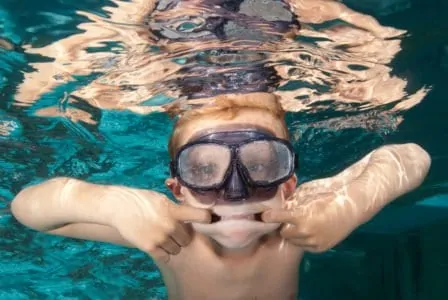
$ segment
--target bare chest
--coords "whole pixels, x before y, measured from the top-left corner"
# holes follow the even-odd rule
[[[284,299],[296,299],[298,291],[298,271],[302,253],[297,248],[264,248],[252,256],[243,258],[224,258],[193,251],[189,249],[172,260],[169,267],[162,268],[164,279],[169,292],[170,300],[180,299],[185,300],[193,299],[228,300],[244,300],[255,299],[259,300]]]

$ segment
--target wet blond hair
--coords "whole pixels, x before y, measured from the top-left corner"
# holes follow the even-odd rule
[[[170,157],[174,158],[180,146],[180,138],[184,133],[186,126],[190,123],[205,117],[220,120],[233,120],[240,112],[248,110],[257,110],[266,112],[272,115],[275,119],[279,121],[282,132],[280,137],[287,139],[289,135],[286,123],[284,119],[285,112],[276,96],[272,94],[260,93],[254,93],[252,94],[243,94],[221,95],[210,99],[206,99],[207,104],[195,109],[188,110],[182,113],[178,118],[175,124],[169,141],[168,148]]]

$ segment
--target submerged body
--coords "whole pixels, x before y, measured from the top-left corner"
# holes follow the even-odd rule
[[[294,173],[270,190],[247,184],[248,194],[234,200],[226,196],[227,186],[211,191],[198,191],[182,183],[179,176],[171,176],[165,182],[179,203],[174,203],[165,196],[156,192],[125,187],[96,185],[74,179],[58,178],[24,189],[12,202],[13,215],[22,223],[37,230],[57,235],[108,242],[138,248],[150,255],[160,269],[171,300],[209,299],[213,300],[296,299],[299,293],[298,284],[299,267],[304,251],[322,252],[337,244],[361,224],[369,220],[388,203],[418,186],[426,176],[430,163],[427,153],[415,144],[385,146],[372,152],[346,170],[332,177],[309,182],[298,186]],[[363,15],[355,13],[336,1],[259,1],[279,14],[274,18],[266,8],[253,12],[245,4],[257,1],[166,1],[136,1],[145,11],[136,13],[151,31],[144,36],[172,56],[160,63],[155,55],[144,58],[151,63],[130,72],[109,74],[114,82],[133,82],[135,74],[152,74],[134,85],[126,84],[116,89],[97,81],[76,96],[91,100],[100,107],[115,108],[131,106],[160,92],[204,105],[182,115],[176,124],[170,144],[170,155],[173,160],[179,148],[195,140],[200,132],[217,133],[241,131],[256,127],[271,132],[272,136],[285,141],[289,139],[280,100],[273,93],[282,80],[290,75],[300,77],[292,68],[276,68],[276,61],[267,62],[267,54],[275,58],[277,50],[290,50],[295,44],[286,42],[300,29],[294,11],[303,13],[299,16],[310,23],[326,22],[341,14],[343,20],[380,36],[397,35]],[[297,53],[290,52],[285,59],[294,59]],[[124,90],[135,96],[124,99]],[[186,63],[173,63],[178,58],[185,59]],[[132,36],[132,45],[141,37]],[[194,43],[196,47],[194,56],[190,51]],[[252,156],[264,154],[260,151]]]
[[[298,279],[300,262],[303,255],[303,250],[290,244],[286,244],[278,234],[263,237],[260,244],[249,250],[245,249],[244,253],[231,253],[223,254],[216,250],[216,245],[200,235],[195,235],[190,245],[180,253],[172,258],[168,264],[158,264],[168,291],[169,299],[178,300],[210,299],[217,300],[232,300],[253,299],[264,300],[277,299],[294,300],[298,298]],[[242,228],[246,225],[242,222],[233,224]],[[246,234],[243,232],[234,232],[235,235]]]
[[[308,182],[296,187],[297,180],[295,174],[273,189],[263,190],[250,188],[246,199],[226,199],[227,186],[218,191],[200,192],[181,184],[176,174],[166,180],[166,184],[180,203],[176,204],[160,193],[121,186],[97,185],[73,179],[58,178],[23,189],[12,202],[12,212],[20,222],[34,229],[57,235],[108,242],[138,248],[150,255],[162,272],[170,300],[185,299],[232,299],[236,300],[259,299],[295,299],[298,294],[298,271],[304,251],[322,252],[337,244],[360,225],[369,220],[388,203],[420,185],[428,172],[430,159],[426,152],[415,144],[385,146],[375,150],[353,165],[335,176]],[[266,108],[270,103],[275,106],[275,100],[266,95],[251,95],[241,95],[210,106],[201,112],[193,111],[177,123],[170,146],[172,152],[194,140],[199,132],[235,132],[257,127],[272,132],[278,138],[287,139],[287,131],[278,115]],[[208,155],[203,154],[199,157],[208,159]]]

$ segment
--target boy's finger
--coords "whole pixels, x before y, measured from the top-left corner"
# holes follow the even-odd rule
[[[176,255],[180,252],[181,248],[180,247],[173,239],[169,238],[165,241],[165,242],[161,244],[160,248],[161,248],[167,252],[165,253],[167,253],[171,255]]]
[[[209,211],[204,209],[197,208],[185,205],[178,205],[172,210],[173,216],[174,218],[179,221],[191,222],[202,223],[210,223],[211,221],[211,215]]]
[[[191,233],[185,228],[184,224],[179,223],[181,222],[176,222],[175,228],[174,232],[171,237],[172,237],[175,242],[182,247],[184,247],[188,245],[191,241],[191,237],[192,237]]]
[[[303,232],[300,231],[297,225],[287,224],[281,229],[280,233],[283,238],[288,239],[306,239],[310,237],[312,235],[311,234]]]
[[[265,212],[264,212],[261,217],[263,222],[270,223],[287,223],[295,225],[297,225],[297,218],[294,213],[294,211],[286,210],[269,210]]]
[[[146,253],[154,259],[154,260],[161,261],[161,262],[168,263],[170,259],[170,255],[163,249],[158,247],[157,248],[150,252],[148,252]]]

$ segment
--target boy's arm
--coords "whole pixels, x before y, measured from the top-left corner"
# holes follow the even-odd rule
[[[69,178],[56,178],[37,185],[31,186],[21,191],[14,199],[11,204],[11,209],[14,216],[19,222],[35,230],[57,235],[106,242],[128,246],[132,246],[128,241],[124,239],[116,229],[111,224],[113,213],[117,208],[114,204],[112,198],[107,197],[108,187],[106,186],[93,184]]]
[[[359,161],[336,176],[303,184],[296,191],[295,196],[285,203],[285,209],[267,211],[261,216],[264,221],[270,223],[283,223],[284,225],[280,231],[281,236],[293,244],[307,251],[316,252],[326,251],[340,242],[359,226],[368,221],[386,205],[395,199],[420,185],[428,172],[431,160],[428,154],[419,146],[414,144],[384,146],[375,150]]]
[[[431,160],[427,152],[419,146],[412,143],[397,145],[389,145],[378,148],[370,153],[362,159],[340,173],[332,177],[313,181],[304,184],[297,189],[297,193],[298,199],[305,198],[308,196],[333,192],[341,199],[341,206],[353,212],[359,219],[358,226],[369,220],[386,205],[397,198],[411,191],[420,185],[425,178],[430,168]]]
[[[206,210],[184,205],[177,205],[171,201],[164,195],[153,191],[122,186],[109,186],[92,184],[74,179],[62,178],[57,178],[25,189],[16,196],[11,205],[12,212],[19,222],[38,231],[64,236],[112,243],[137,248],[147,253],[154,259],[161,262],[168,262],[171,255],[175,255],[191,242],[191,233],[187,227],[190,222],[210,223],[211,218],[210,213]]]
[[[410,144],[385,146],[373,152],[368,161],[366,167],[362,169],[361,174],[351,181],[347,186],[347,198],[356,202],[361,224],[368,221],[386,205],[401,196],[417,188],[425,179],[429,171],[431,163],[431,159],[428,153],[417,144]]]

